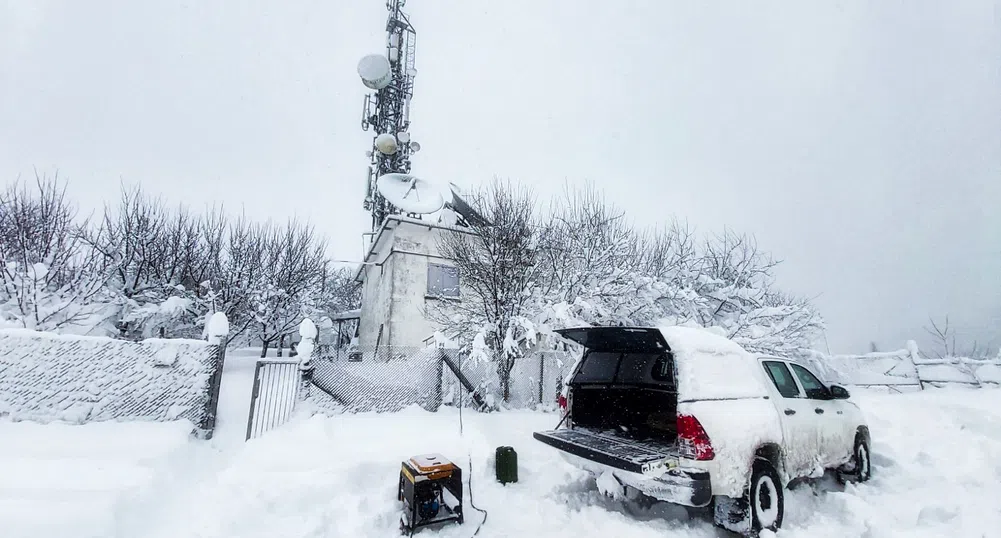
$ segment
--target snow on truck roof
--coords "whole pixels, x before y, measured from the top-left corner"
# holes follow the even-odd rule
[[[737,343],[708,329],[677,326],[658,326],[660,331],[670,347],[675,358],[678,380],[679,400],[705,400],[737,398],[764,397],[768,395],[763,382],[763,376],[755,356],[744,349]]]
[[[661,326],[657,327],[664,336],[673,351],[681,348],[692,351],[697,351],[703,353],[724,355],[729,354],[752,356],[735,342],[709,329],[698,327],[674,326]]]

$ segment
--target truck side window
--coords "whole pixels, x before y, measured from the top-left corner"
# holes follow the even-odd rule
[[[798,387],[789,370],[784,363],[772,361],[764,361],[763,364],[767,373],[772,380],[780,394],[786,398],[796,398],[800,396],[800,392]]]
[[[806,393],[807,398],[818,400],[827,400],[831,399],[829,391],[813,374],[801,366],[792,363],[792,368],[799,379]]]
[[[670,353],[662,353],[655,362],[650,376],[655,380],[658,381],[673,383],[674,381],[674,364]]]

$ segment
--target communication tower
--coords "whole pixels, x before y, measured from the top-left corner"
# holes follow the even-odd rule
[[[386,26],[386,54],[371,54],[362,58],[356,69],[364,85],[374,91],[365,96],[361,124],[363,130],[374,130],[373,145],[367,153],[370,159],[366,181],[366,192],[363,207],[372,214],[372,232],[377,231],[388,215],[396,213],[418,218],[448,208],[450,224],[462,226],[486,222],[459,195],[454,185],[449,187],[449,200],[445,200],[442,192],[430,183],[411,174],[411,155],[421,149],[420,144],[410,138],[410,110],[416,74],[415,64],[416,32],[402,9],[407,0],[387,0],[386,4],[389,14]]]

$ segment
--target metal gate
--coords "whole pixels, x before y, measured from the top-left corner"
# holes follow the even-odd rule
[[[254,382],[247,429],[247,440],[257,437],[281,425],[289,419],[296,404],[300,379],[299,362],[292,360],[259,360],[256,364]]]

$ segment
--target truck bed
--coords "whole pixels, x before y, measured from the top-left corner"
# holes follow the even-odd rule
[[[677,461],[677,450],[675,444],[651,439],[634,439],[609,431],[601,431],[579,428],[537,432],[532,435],[535,439],[575,456],[618,469],[643,474],[649,474],[668,468]]]

